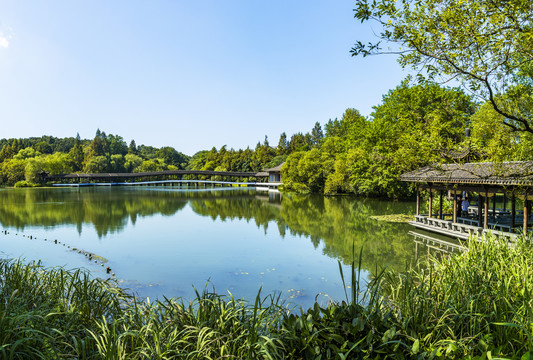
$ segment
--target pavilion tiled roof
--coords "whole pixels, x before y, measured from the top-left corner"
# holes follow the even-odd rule
[[[451,184],[466,184],[514,186],[527,185],[533,185],[533,161],[516,161],[512,162],[489,162],[477,163],[455,164],[436,164],[421,168],[401,175],[400,180],[408,182],[442,183]]]
[[[272,168],[262,170],[265,172],[280,172],[281,170],[281,168],[285,162],[282,163],[277,166]]]

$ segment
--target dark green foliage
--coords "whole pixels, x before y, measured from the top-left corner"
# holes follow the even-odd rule
[[[128,154],[134,154],[134,155],[138,154],[138,152],[135,140],[131,140],[130,144],[128,148]]]
[[[138,152],[143,158],[148,159],[152,159],[156,157],[156,153],[158,149],[152,146],[142,145],[137,146]]]
[[[109,148],[109,152],[110,154],[121,155],[126,155],[128,152],[128,147],[126,143],[121,136],[117,135],[110,134],[107,138]]]
[[[319,122],[316,122],[315,125],[312,130],[311,135],[312,146],[319,146],[324,136],[322,129],[322,128]]]
[[[163,160],[166,164],[175,166],[179,169],[184,169],[187,163],[188,163],[189,157],[175,150],[174,148],[167,146],[168,147],[163,147],[159,149],[156,153],[156,157]]]
[[[277,148],[276,149],[276,155],[280,156],[283,155],[287,154],[288,150],[288,146],[287,137],[285,132],[283,132],[280,136],[280,137]]]
[[[227,149],[225,145],[218,150],[214,147],[209,151],[201,151],[197,153],[189,160],[188,169],[193,170],[239,171],[248,172],[258,172],[267,167],[267,166],[275,156],[276,151],[269,146],[267,137],[263,143],[257,143],[256,147],[253,151],[249,148],[242,150]]]
[[[356,109],[347,109],[340,120],[330,120],[325,126],[327,135],[320,143],[319,147],[304,153],[292,153],[287,160],[287,165],[281,170],[285,189],[299,191],[316,191],[328,194],[343,193],[352,193],[369,196],[397,197],[401,198],[408,197],[413,193],[411,186],[398,180],[401,174],[432,163],[446,161],[441,152],[442,149],[453,149],[464,142],[464,129],[467,124],[468,117],[474,113],[476,107],[469,97],[457,89],[443,88],[435,84],[428,84],[412,86],[405,82],[384,96],[382,104],[375,107],[370,119],[365,119]],[[313,166],[317,159],[321,160]]]
[[[84,162],[84,153],[80,138],[78,133],[73,147],[70,151],[68,155],[70,160],[72,164],[73,170],[77,172],[82,170]]]
[[[308,150],[311,148],[312,142],[311,136],[308,134],[304,134],[300,132],[299,133],[293,134],[291,137],[288,147],[288,153],[292,153],[298,151],[303,151]]]
[[[365,43],[358,41],[352,50],[352,55],[366,55],[392,52],[397,54],[400,65],[416,70],[420,79],[424,78],[423,74],[430,79],[441,82],[457,81],[470,91],[491,104],[492,108],[503,117],[503,121],[513,130],[533,133],[533,119],[531,110],[533,106],[532,90],[533,36],[533,7],[530,0],[466,0],[458,1],[436,0],[400,0],[396,1],[384,0],[361,0],[356,2],[354,17],[362,22],[374,21],[379,25],[376,34],[379,39],[377,43]],[[381,42],[388,43],[385,47]]]
[[[134,140],[132,140],[129,148],[121,136],[111,134],[107,135],[98,129],[93,140],[82,140],[78,133],[75,138],[57,138],[50,136],[44,136],[37,138],[15,139],[0,139],[0,185],[12,185],[17,182],[26,181],[31,184],[37,180],[37,174],[42,170],[53,175],[57,174],[83,171],[89,173],[112,172],[138,172],[144,169],[169,170],[186,168],[190,158],[171,147],[165,147],[158,149],[154,147],[141,145],[138,150]]]
[[[49,143],[43,141],[33,145],[33,147],[34,149],[42,154],[50,154],[53,152],[52,147]]]

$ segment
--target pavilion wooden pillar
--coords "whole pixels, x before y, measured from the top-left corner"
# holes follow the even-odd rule
[[[432,216],[432,202],[433,198],[431,188],[429,190],[429,206],[428,217],[431,218]]]
[[[439,208],[439,219],[443,220],[441,219],[445,218],[443,216],[443,190],[440,190]]]
[[[416,215],[418,216],[420,212],[420,191],[418,187],[417,186],[416,199]]]
[[[527,235],[528,219],[529,214],[528,213],[528,201],[529,203],[527,196],[528,194],[526,190],[524,200],[523,223],[523,235],[525,236]]]
[[[488,192],[486,192],[485,200],[484,205],[484,221],[483,228],[486,229],[488,228],[488,216],[489,202],[490,200],[488,196]]]
[[[482,222],[482,206],[483,200],[484,200],[482,195],[480,191],[478,194],[478,226],[482,227],[481,226]]]
[[[514,232],[515,225],[516,207],[516,200],[515,195],[513,192],[511,199],[511,232]]]
[[[494,193],[493,198],[493,213],[492,213],[494,220],[496,217],[496,193]]]
[[[452,222],[456,223],[457,221],[457,197],[455,189],[453,192],[453,215]]]
[[[507,197],[505,192],[503,195],[503,211],[505,212],[507,208],[506,209],[507,201]]]

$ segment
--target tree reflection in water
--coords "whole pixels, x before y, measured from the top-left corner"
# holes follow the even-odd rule
[[[185,190],[167,187],[149,188],[112,187],[108,188],[74,188],[6,189],[0,190],[0,223],[5,227],[10,227],[22,231],[27,226],[53,227],[64,224],[75,224],[80,234],[84,225],[92,225],[100,238],[123,230],[130,221],[133,226],[139,218],[149,217],[157,214],[171,216],[183,209],[188,203],[196,214],[209,217],[214,220],[237,220],[252,221],[266,232],[270,226],[276,226],[282,238],[288,233],[309,238],[316,249],[322,240],[324,244],[323,252],[328,256],[340,259],[345,264],[352,262],[352,249],[354,245],[357,253],[363,247],[363,267],[372,272],[385,266],[401,271],[415,257],[413,240],[408,233],[411,227],[407,225],[372,220],[369,216],[398,213],[412,213],[414,207],[412,203],[338,197],[308,196],[291,195],[275,196],[249,189]]]

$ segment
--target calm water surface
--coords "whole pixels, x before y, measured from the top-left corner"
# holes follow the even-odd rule
[[[10,233],[0,235],[0,257],[22,257],[28,260],[41,259],[46,266],[84,267],[101,277],[107,276],[103,267],[68,247],[80,249],[102,256],[123,286],[132,289],[141,296],[157,297],[162,296],[192,298],[195,288],[202,290],[207,282],[220,293],[230,292],[238,298],[254,299],[261,286],[264,294],[275,292],[296,305],[310,306],[316,298],[322,303],[345,298],[339,273],[338,260],[347,272],[354,246],[356,254],[363,247],[363,277],[367,281],[377,269],[385,267],[401,270],[415,258],[415,242],[409,233],[410,225],[373,221],[369,216],[376,215],[414,212],[414,203],[354,199],[350,197],[295,196],[263,193],[248,189],[189,190],[159,187],[100,187],[96,188],[22,189],[0,189],[0,227]]]

